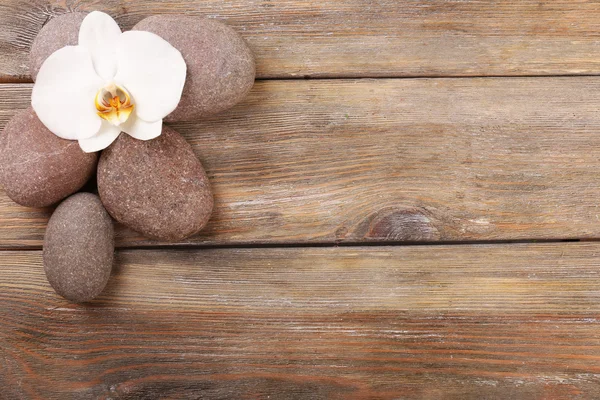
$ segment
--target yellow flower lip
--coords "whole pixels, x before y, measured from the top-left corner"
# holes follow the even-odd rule
[[[95,105],[98,112],[98,116],[112,124],[118,126],[127,121],[133,111],[134,107],[131,101],[131,97],[127,90],[122,87],[112,83],[99,90],[95,98]]]

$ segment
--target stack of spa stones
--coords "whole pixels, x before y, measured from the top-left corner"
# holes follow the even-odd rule
[[[46,207],[59,204],[49,221],[45,237],[43,257],[47,278],[57,293],[74,302],[87,302],[99,295],[107,284],[112,269],[114,249],[113,219],[150,239],[173,242],[181,241],[199,232],[208,223],[213,207],[213,197],[206,173],[191,147],[182,135],[164,124],[162,134],[154,140],[139,141],[123,133],[110,147],[99,153],[84,153],[76,142],[62,139],[53,134],[40,121],[33,110],[29,108],[16,114],[6,126],[0,137],[0,181],[8,196],[17,203],[29,207]],[[255,63],[252,53],[242,38],[232,29],[217,21],[196,17],[158,15],[143,20],[132,29],[149,31],[160,36],[180,51],[187,65],[187,77],[179,107],[165,119],[165,123],[200,120],[230,108],[242,100],[254,85]],[[30,68],[33,79],[48,56],[62,47],[77,44],[79,28],[86,13],[69,13],[50,20],[39,33],[30,51]],[[77,193],[97,174],[97,193]]]

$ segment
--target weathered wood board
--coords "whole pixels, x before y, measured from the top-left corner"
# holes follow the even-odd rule
[[[203,122],[174,125],[192,144],[206,168],[214,189],[217,208],[207,229],[186,244],[316,243],[594,238],[600,237],[600,133],[600,83],[593,77],[555,78],[405,79],[286,81],[259,81],[248,99],[231,111]],[[17,206],[0,192],[0,247],[40,246],[49,213]],[[17,109],[26,107],[30,97],[29,85],[0,85],[0,128]],[[122,228],[118,233],[120,247],[153,244]]]
[[[209,226],[198,236],[173,245],[148,241],[119,225],[115,271],[103,296],[87,306],[70,304],[52,291],[44,276],[40,249],[50,210],[29,209],[14,204],[0,188],[0,399],[137,399],[143,398],[362,399],[600,399],[600,242],[600,133],[600,83],[595,75],[600,74],[600,5],[592,0],[506,0],[483,2],[457,0],[239,1],[203,0],[3,0],[0,4],[0,94],[0,130],[17,110],[29,106],[31,87],[26,55],[36,34],[49,19],[64,12],[101,10],[113,15],[125,30],[152,14],[188,14],[220,19],[239,31],[256,54],[258,82],[247,100],[228,112],[203,121],[174,125],[189,141],[206,168],[215,192],[216,208]],[[527,240],[520,244],[467,244],[463,242]],[[586,239],[590,242],[564,243],[559,239]]]
[[[118,253],[116,270],[105,293],[90,306],[75,306],[56,296],[45,281],[39,251],[0,252],[0,385],[3,398],[59,399],[74,398],[132,399],[145,398],[417,399],[514,398],[591,399],[600,397],[600,258],[600,243],[536,244],[328,248],[186,250],[126,250]]]
[[[114,16],[125,30],[147,16],[155,14],[175,14],[198,15],[221,20],[232,26],[244,36],[257,56],[259,78],[300,77],[367,77],[595,74],[600,73],[600,60],[598,48],[600,41],[600,8],[595,0],[560,0],[548,1],[528,0],[474,1],[452,0],[346,0],[300,1],[246,0],[240,1],[198,0],[2,0],[0,11],[0,79],[4,81],[29,81],[27,54],[34,38],[49,18],[70,11],[102,10]]]

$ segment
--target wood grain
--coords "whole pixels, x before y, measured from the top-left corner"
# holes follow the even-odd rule
[[[594,0],[504,0],[487,2],[455,0],[345,0],[302,1],[292,0],[227,1],[217,0],[59,0],[3,0],[0,7],[0,78],[5,81],[28,80],[27,54],[35,36],[49,18],[70,11],[102,10],[114,16],[125,30],[147,16],[155,14],[180,14],[205,16],[221,20],[232,26],[244,36],[257,56],[259,77],[365,77],[596,74],[600,71],[598,52],[600,29],[600,9]]]
[[[156,398],[351,399],[480,399],[515,398],[548,399],[594,399],[600,397],[600,317],[599,243],[478,245],[342,248],[236,249],[174,251],[125,250],[118,253],[116,270],[104,295],[89,306],[72,305],[55,295],[46,283],[38,251],[0,252],[0,386],[6,399],[152,399]]]
[[[184,243],[214,245],[226,244],[433,241],[600,238],[600,221],[598,203],[600,196],[600,83],[593,77],[571,78],[519,78],[275,81],[258,82],[248,100],[233,110],[203,122],[174,125],[190,141],[206,168],[214,189],[217,208],[206,231]],[[40,246],[49,211],[22,208],[0,193],[0,247]],[[28,104],[31,87],[24,85],[0,85],[0,128],[15,110]],[[153,244],[122,228],[118,230],[118,246],[137,246]]]

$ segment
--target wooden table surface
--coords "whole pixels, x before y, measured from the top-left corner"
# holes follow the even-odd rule
[[[249,97],[234,109],[204,121],[173,125],[190,141],[212,181],[217,206],[207,230],[183,243],[154,243],[118,226],[114,273],[104,294],[89,306],[74,305],[57,296],[45,280],[40,249],[50,209],[30,209],[16,205],[0,189],[0,399],[600,399],[600,59],[600,3],[589,0],[322,0],[318,1],[264,0],[2,0],[0,7],[0,128],[30,101],[31,84],[26,57],[34,36],[51,17],[70,11],[101,10],[112,14],[125,30],[152,14],[202,15],[224,21],[242,34],[256,54],[258,80]]]

